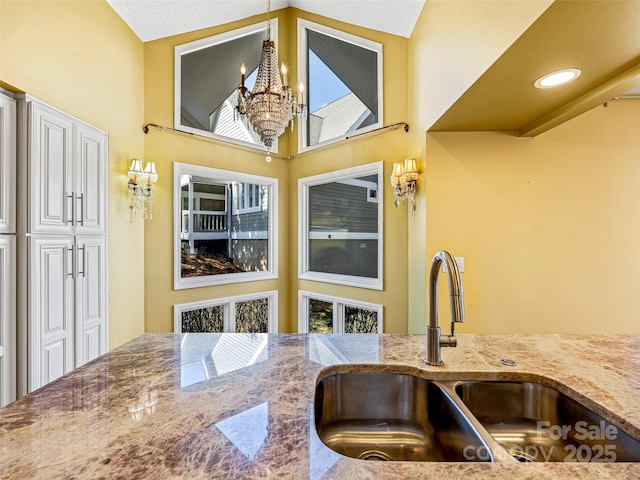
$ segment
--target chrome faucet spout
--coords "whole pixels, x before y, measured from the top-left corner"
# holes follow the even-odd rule
[[[454,347],[458,344],[454,334],[455,323],[463,323],[465,319],[462,282],[457,263],[448,251],[440,251],[433,256],[429,274],[429,319],[427,329],[426,354],[425,362],[430,365],[443,366],[441,358],[441,347]],[[440,267],[443,262],[446,266],[448,273],[451,316],[451,335],[441,335],[438,323],[438,279]]]

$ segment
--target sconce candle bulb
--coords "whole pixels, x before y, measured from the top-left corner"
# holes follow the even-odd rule
[[[137,159],[133,159],[128,171],[128,190],[131,196],[130,203],[130,219],[131,223],[139,214],[144,219],[152,219],[153,193],[153,184],[157,182],[158,176],[156,169],[155,162],[147,162],[143,170],[141,160]]]
[[[405,159],[404,162],[395,162],[390,179],[391,184],[394,188],[395,206],[398,207],[400,202],[408,201],[413,214],[415,207],[415,193],[419,174],[415,159]]]

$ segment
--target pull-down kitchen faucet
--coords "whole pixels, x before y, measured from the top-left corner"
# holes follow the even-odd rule
[[[439,366],[443,365],[441,358],[441,347],[455,347],[457,342],[454,332],[455,322],[464,323],[465,319],[462,282],[457,264],[453,257],[446,251],[439,251],[432,259],[429,276],[429,322],[427,327],[426,344],[426,355],[425,362],[430,365]],[[440,267],[444,261],[448,272],[451,315],[451,335],[441,335],[438,323],[438,279]]]

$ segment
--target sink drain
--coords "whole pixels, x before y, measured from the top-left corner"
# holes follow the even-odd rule
[[[379,451],[371,450],[364,452],[357,458],[363,460],[378,461],[391,461],[392,459],[386,453]]]

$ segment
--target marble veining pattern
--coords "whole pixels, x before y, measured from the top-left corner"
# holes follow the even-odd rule
[[[425,335],[357,335],[145,334],[20,400],[0,410],[0,479],[252,479],[256,478],[329,479],[369,479],[486,478],[551,479],[563,478],[640,479],[640,463],[596,464],[545,463],[533,464],[496,463],[366,462],[341,456],[324,446],[314,430],[312,404],[318,376],[361,369],[404,372],[434,379],[460,378],[477,379],[530,379],[548,383],[581,401],[640,440],[640,335],[458,335],[458,348],[443,349],[444,367],[431,367],[423,364]],[[502,357],[518,362],[514,368],[499,364]]]

